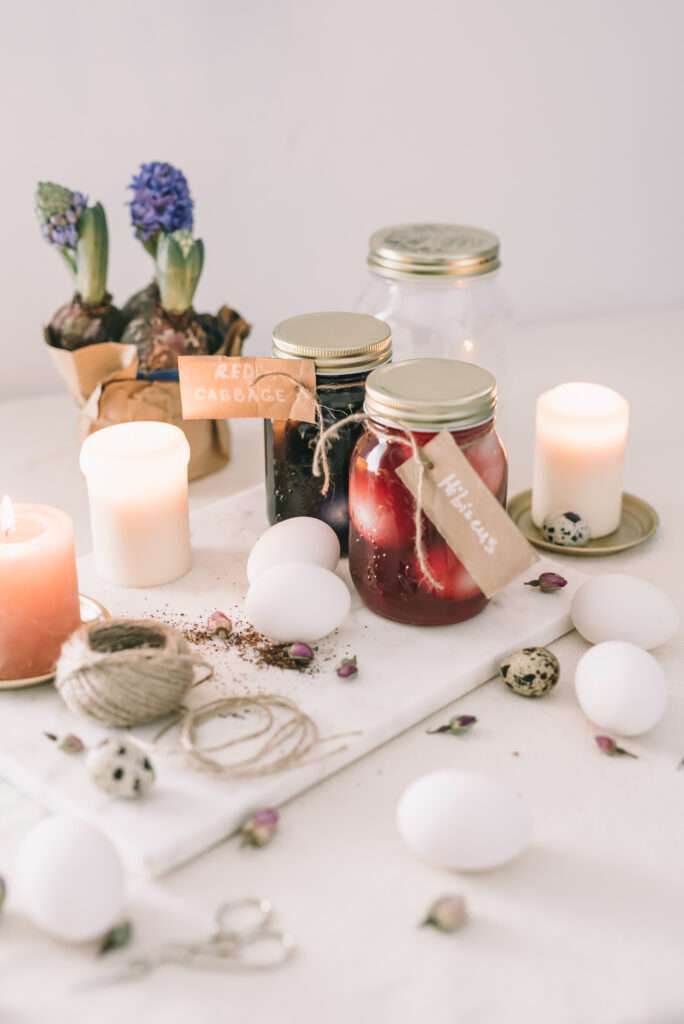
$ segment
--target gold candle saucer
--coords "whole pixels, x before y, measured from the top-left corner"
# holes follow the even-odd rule
[[[652,506],[643,500],[629,493],[623,493],[621,522],[617,530],[607,536],[590,540],[582,546],[564,546],[547,541],[533,522],[531,516],[531,489],[512,497],[508,504],[508,513],[523,534],[535,547],[564,555],[601,557],[622,552],[645,542],[654,534],[659,524],[658,514]]]
[[[82,624],[104,621],[112,617],[110,613],[100,602],[85,595],[79,594],[81,620]],[[54,671],[43,675],[15,680],[0,680],[0,690],[8,690],[32,687],[49,681],[54,678]]]

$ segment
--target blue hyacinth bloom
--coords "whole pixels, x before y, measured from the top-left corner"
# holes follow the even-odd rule
[[[132,224],[139,238],[144,242],[153,238],[161,231],[168,233],[181,229],[193,230],[193,203],[186,178],[181,171],[169,164],[155,161],[143,164],[128,186],[133,192],[133,198],[129,203]]]

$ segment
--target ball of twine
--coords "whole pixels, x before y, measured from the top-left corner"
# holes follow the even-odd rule
[[[70,710],[88,715],[108,725],[128,727],[155,720],[178,710],[187,691],[194,681],[195,665],[209,666],[192,652],[182,635],[173,629],[153,620],[112,619],[106,622],[84,625],[73,634],[63,646],[56,670],[56,687]]]

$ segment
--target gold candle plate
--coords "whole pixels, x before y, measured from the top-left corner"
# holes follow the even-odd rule
[[[563,555],[590,557],[602,557],[625,551],[643,543],[654,534],[659,524],[658,514],[652,506],[643,500],[629,493],[623,493],[621,522],[617,530],[604,537],[589,540],[586,544],[579,546],[564,546],[547,541],[531,519],[531,489],[512,497],[508,504],[508,511],[510,516],[524,535],[535,547]]]

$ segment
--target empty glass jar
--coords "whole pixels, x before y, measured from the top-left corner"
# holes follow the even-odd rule
[[[317,398],[321,406],[325,427],[363,409],[366,378],[370,372],[390,359],[392,348],[391,334],[387,325],[378,319],[364,314],[343,312],[303,314],[283,321],[273,331],[273,355],[280,358],[309,358],[315,362]],[[289,420],[285,421],[265,421],[265,445],[267,510],[270,523],[298,516],[314,516],[328,523],[336,532],[344,555],[347,551],[349,526],[348,509],[348,480],[350,457],[363,427],[356,423],[345,425],[328,450],[331,484],[326,496],[321,493],[322,479],[312,477],[312,462],[319,431],[317,424]]]
[[[368,259],[369,279],[355,308],[386,320],[392,331],[394,361],[420,357],[452,358],[479,365],[489,370],[501,384],[505,376],[505,331],[508,314],[507,302],[499,284],[499,239],[489,231],[460,225],[438,224],[408,224],[381,229],[370,238]]]
[[[378,614],[400,622],[418,625],[441,625],[459,622],[477,615],[487,604],[487,598],[429,519],[422,517],[424,553],[431,575],[442,587],[437,589],[421,570],[415,547],[414,498],[395,470],[413,455],[410,442],[398,424],[411,431],[421,448],[440,431],[447,429],[490,491],[505,506],[507,486],[507,455],[495,429],[496,381],[485,369],[453,360],[422,359],[394,363],[373,372],[367,380],[365,411],[370,419],[352,455],[349,490],[350,512],[349,564],[353,581],[366,605]]]

